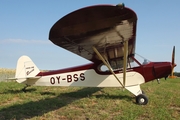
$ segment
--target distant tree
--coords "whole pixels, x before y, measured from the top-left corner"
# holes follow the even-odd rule
[[[174,76],[180,77],[180,72],[174,72]]]

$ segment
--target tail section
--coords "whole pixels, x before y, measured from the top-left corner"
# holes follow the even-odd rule
[[[31,59],[27,56],[21,56],[18,60],[17,64],[15,77],[17,80],[17,82],[21,83],[25,81],[27,80],[25,79],[31,78],[35,78],[36,76],[40,71]]]

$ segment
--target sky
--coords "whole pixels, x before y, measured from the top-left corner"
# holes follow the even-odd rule
[[[25,55],[29,56],[37,66],[40,70],[48,70],[59,69],[69,67],[76,66],[84,64],[89,63],[89,61],[68,51],[61,48],[53,44],[49,39],[49,31],[54,24],[54,23],[67,14],[75,10],[88,6],[99,4],[110,4],[115,5],[120,3],[124,3],[126,7],[130,8],[136,12],[138,19],[137,23],[136,44],[136,50],[135,52],[146,58],[151,61],[171,61],[173,45],[176,47],[175,62],[177,65],[174,72],[180,72],[180,29],[180,6],[180,0],[153,0],[149,1],[145,0],[126,0],[122,1],[116,0],[78,0],[74,1],[70,0],[33,0],[29,1],[21,0],[1,0],[0,3],[0,68],[4,68],[15,69],[17,61],[20,56]]]

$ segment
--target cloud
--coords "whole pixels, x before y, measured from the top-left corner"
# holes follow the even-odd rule
[[[0,44],[50,44],[52,43],[48,40],[32,40],[18,39],[7,39],[3,40],[0,40]]]

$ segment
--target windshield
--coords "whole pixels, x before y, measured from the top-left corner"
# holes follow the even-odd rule
[[[150,63],[150,61],[146,58],[136,53],[134,57],[135,58],[130,58],[130,63],[131,67],[137,67],[141,65],[144,65]]]
[[[139,65],[144,65],[150,63],[150,61],[144,57],[140,56],[142,55],[136,54],[133,56],[128,58],[127,64],[127,68],[131,68],[141,66]],[[124,69],[123,68],[123,59],[118,59],[114,60],[108,61],[108,63],[111,67],[113,71],[120,70]],[[104,65],[103,63],[98,66],[98,70],[102,72],[106,72],[109,71],[109,70],[106,65]]]

